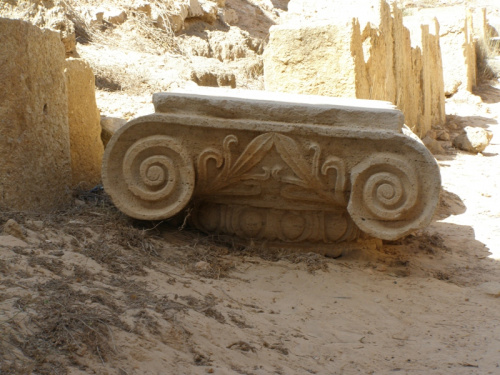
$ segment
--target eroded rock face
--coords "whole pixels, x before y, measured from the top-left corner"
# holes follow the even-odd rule
[[[68,104],[66,84],[64,77],[65,57],[65,50],[57,32],[42,30],[26,22],[0,18],[0,202],[0,207],[13,210],[49,211],[66,205],[70,200],[71,170],[69,134],[68,125]]]
[[[264,76],[266,90],[296,93],[348,97],[366,99],[386,100],[392,102],[404,113],[407,125],[420,137],[424,137],[431,126],[445,123],[443,77],[438,23],[434,21],[429,25],[418,25],[416,36],[410,42],[410,31],[403,24],[403,13],[396,7],[391,8],[385,1],[376,2],[364,0],[344,0],[335,2],[294,0],[289,3],[288,22],[271,28],[269,41],[264,54]]]
[[[103,184],[116,206],[125,213],[138,219],[157,220],[174,216],[189,207],[193,225],[205,232],[234,235],[239,237],[281,244],[286,243],[301,246],[324,245],[357,239],[363,232],[382,239],[396,239],[428,224],[437,205],[440,188],[440,174],[435,160],[418,138],[403,133],[403,115],[390,104],[384,102],[258,92],[242,92],[222,95],[210,90],[201,95],[182,92],[155,94],[154,99],[156,113],[133,120],[117,131],[108,144],[103,161]]]
[[[72,173],[72,186],[87,189],[91,188],[100,182],[101,176],[101,166],[104,149],[101,137],[100,114],[96,104],[95,93],[95,81],[93,72],[89,64],[83,60],[79,59],[68,59],[66,63],[65,76],[67,81],[68,93],[68,109],[70,136]]]

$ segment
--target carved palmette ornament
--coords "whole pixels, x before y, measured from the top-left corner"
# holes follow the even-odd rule
[[[169,218],[188,208],[191,223],[206,233],[226,234],[273,243],[306,244],[327,244],[357,239],[363,233],[383,239],[397,239],[429,223],[438,203],[440,188],[440,174],[436,161],[419,140],[403,133],[403,121],[399,111],[387,104],[365,109],[366,100],[357,107],[345,107],[328,98],[313,99],[327,104],[313,105],[310,97],[304,98],[306,103],[271,102],[245,98],[213,98],[209,96],[168,93],[157,98],[155,114],[133,120],[117,131],[108,144],[103,159],[103,185],[117,207],[128,215],[139,219],[158,220]],[[314,121],[319,124],[296,123],[300,121]],[[266,121],[269,116],[281,121]]]
[[[198,158],[198,194],[203,195],[240,195],[247,196],[258,195],[262,193],[262,185],[270,179],[275,179],[281,183],[280,193],[283,198],[291,200],[318,200],[324,204],[346,206],[345,185],[346,179],[344,162],[337,157],[329,156],[320,166],[320,148],[316,143],[310,146],[314,153],[311,164],[305,161],[304,152],[291,137],[277,133],[265,133],[254,138],[234,161],[231,150],[231,145],[238,144],[238,138],[234,135],[227,135],[223,141],[222,152],[214,148],[205,149]],[[259,171],[252,171],[266,156],[274,148],[280,158],[281,164],[271,160],[274,164],[264,164]],[[210,173],[208,165],[210,160],[215,161],[215,173]],[[288,167],[292,173],[287,175],[283,173],[284,166]],[[329,178],[329,171],[334,171],[334,179]]]

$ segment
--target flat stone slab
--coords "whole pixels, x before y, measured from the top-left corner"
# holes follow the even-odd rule
[[[304,95],[268,92],[264,91],[234,90],[236,92],[224,92],[227,96],[222,95],[217,89],[204,89],[202,94],[182,91],[163,93],[157,93],[153,95],[153,101],[156,113],[173,113],[217,117],[228,119],[248,119],[291,123],[320,124],[332,126],[344,126],[364,128],[374,128],[399,131],[404,123],[404,115],[389,102],[346,98],[336,98],[314,95]]]
[[[113,135],[106,149],[103,162],[103,184],[116,206],[126,214],[139,219],[152,220],[166,219],[189,209],[191,223],[206,233],[226,234],[273,244],[298,246],[323,245],[356,240],[365,234],[382,239],[397,239],[429,223],[437,205],[441,186],[439,168],[434,158],[420,141],[405,129],[402,113],[388,102],[244,91],[231,93],[200,89],[197,93],[177,92],[154,94],[155,113],[130,121]]]

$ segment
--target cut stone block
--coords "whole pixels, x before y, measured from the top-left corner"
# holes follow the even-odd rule
[[[72,186],[87,189],[91,188],[100,182],[101,178],[101,171],[102,157],[104,149],[101,137],[100,114],[96,104],[95,91],[95,80],[93,72],[89,64],[83,60],[79,59],[67,59],[65,74],[67,82],[68,92],[68,100],[72,174]]]
[[[396,239],[429,224],[438,202],[440,189],[440,173],[436,161],[422,143],[404,126],[402,113],[388,102],[314,96],[242,91],[222,94],[214,90],[202,90],[197,93],[177,92],[155,94],[153,98],[156,113],[132,120],[115,133],[108,144],[103,160],[103,185],[117,207],[128,215],[139,219],[156,220],[169,218],[188,208],[193,224],[203,232],[233,235],[243,238],[280,244],[303,246],[322,245],[355,240],[365,233],[381,239]]]
[[[334,2],[297,0],[289,2],[289,14],[286,23],[270,28],[270,38],[264,54],[264,78],[266,90],[284,92],[392,101],[404,113],[407,125],[421,138],[434,126],[445,123],[443,77],[440,48],[439,27],[434,19],[429,26],[418,24],[417,35],[418,43],[412,43],[409,30],[403,25],[402,11],[395,6],[391,7],[384,1],[374,2],[366,0],[343,0]],[[308,21],[300,22],[304,18]]]
[[[58,33],[41,29],[23,21],[0,18],[0,195],[0,207],[4,209],[28,211],[48,211],[63,207],[70,201],[71,169],[68,118],[68,103],[66,85],[64,76],[65,58],[65,50]]]

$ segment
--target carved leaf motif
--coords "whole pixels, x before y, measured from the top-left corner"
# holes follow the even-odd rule
[[[320,157],[321,151],[319,145],[314,144],[310,147],[314,152],[312,163],[307,162],[303,155],[303,151],[296,141],[290,137],[277,133],[266,133],[258,136],[251,141],[232,165],[230,145],[239,143],[237,137],[233,135],[226,136],[223,142],[223,152],[210,148],[201,153],[198,162],[198,167],[201,189],[205,193],[214,193],[226,195],[251,195],[260,193],[260,189],[242,189],[232,185],[245,181],[265,181],[272,176],[283,183],[296,185],[296,189],[285,185],[282,190],[282,196],[289,199],[293,199],[317,201],[322,199],[330,203],[345,204],[343,193],[345,186],[345,166],[342,160],[332,156],[326,159],[320,170]],[[272,167],[263,166],[263,173],[249,173],[266,155],[274,146],[282,159],[290,168],[294,175],[280,177],[279,173],[281,169],[279,165]],[[319,173],[326,176],[329,169],[335,169],[337,173],[334,183],[326,184],[321,179]],[[216,169],[223,169],[216,175],[211,178],[208,174],[208,163],[210,159],[216,160]]]
[[[273,146],[273,133],[267,133],[259,136],[252,140],[248,146],[245,149],[241,155],[236,161],[234,165],[230,168],[229,175],[234,176],[239,176],[247,172],[257,164]]]
[[[286,182],[293,183],[306,188],[313,180],[313,176],[311,174],[311,167],[307,164],[303,158],[299,157],[300,153],[297,143],[289,137],[279,134],[275,134],[275,142],[277,151],[285,162],[299,178],[301,180],[296,180],[294,179]]]

